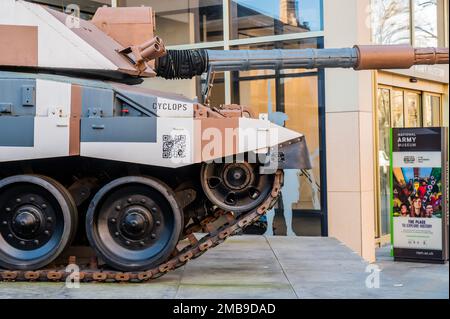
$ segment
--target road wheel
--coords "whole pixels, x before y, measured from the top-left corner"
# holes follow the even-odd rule
[[[71,243],[76,231],[78,213],[73,199],[69,192],[58,182],[48,177],[35,175],[17,175],[0,180],[0,266],[9,269],[32,270],[38,269],[47,265],[57,258],[66,247]]]
[[[87,214],[86,223],[87,236],[92,246],[100,257],[110,266],[123,271],[136,271],[150,269],[166,261],[177,245],[183,226],[182,211],[177,202],[173,191],[162,182],[152,178],[135,176],[116,179],[102,188],[95,196],[91,203]]]
[[[211,202],[224,210],[236,212],[248,212],[258,207],[269,195],[273,185],[274,175],[264,175],[259,173],[259,165],[245,162],[239,163],[216,163],[204,163],[201,170],[201,181],[203,189],[206,195]]]

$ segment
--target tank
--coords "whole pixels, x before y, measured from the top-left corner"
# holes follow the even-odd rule
[[[155,35],[152,8],[99,8],[90,22],[25,1],[5,0],[0,3],[0,179],[0,280],[62,281],[68,278],[90,281],[148,281],[186,264],[260,219],[277,202],[283,183],[283,169],[311,169],[305,135],[268,122],[267,116],[255,114],[250,107],[235,105],[211,105],[208,98],[215,72],[258,69],[295,68],[352,68],[356,70],[406,68],[419,64],[448,64],[448,49],[415,49],[408,46],[358,46],[341,49],[246,51],[186,50],[166,50],[162,39]],[[203,75],[207,80],[200,101],[139,86],[147,78],[161,77],[166,79],[189,78]]]

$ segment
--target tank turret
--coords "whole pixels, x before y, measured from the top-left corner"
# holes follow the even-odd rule
[[[0,5],[0,43],[3,49],[0,58],[0,69],[7,70],[38,72],[102,79],[126,82],[133,84],[141,83],[143,78],[156,76],[153,70],[153,58],[164,52],[163,45],[154,35],[153,15],[150,8],[122,8],[115,10],[111,8],[100,8],[91,22],[36,4],[20,0],[1,0]]]
[[[161,92],[136,85],[145,79],[157,76],[168,79],[189,78],[207,73],[209,89],[213,72],[285,68],[353,68],[357,70],[388,68],[407,68],[417,64],[448,64],[448,49],[416,49],[406,46],[357,46],[345,49],[320,49],[253,51],[166,50],[163,41],[154,34],[153,11],[149,8],[100,8],[90,22],[32,3],[20,0],[1,0],[0,6],[0,198],[0,280],[63,280],[72,275],[73,268],[60,269],[48,265],[78,264],[80,279],[88,281],[144,281],[158,277],[187,263],[258,220],[277,202],[283,182],[283,168],[310,169],[311,165],[305,135],[274,124],[252,112],[251,108],[235,105],[212,107],[173,93]],[[92,256],[86,261],[71,250],[71,245],[92,247]],[[201,239],[193,235],[197,232],[205,233]]]

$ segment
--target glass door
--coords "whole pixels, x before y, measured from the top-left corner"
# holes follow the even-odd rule
[[[403,91],[398,89],[389,89],[389,92],[392,92],[392,101],[391,114],[390,114],[392,121],[392,127],[396,128],[400,128],[404,127],[404,98]],[[389,104],[391,104],[391,101],[389,101]]]
[[[377,237],[380,237],[389,233],[390,192],[389,174],[390,170],[390,160],[389,156],[390,152],[390,140],[391,112],[394,123],[399,126],[403,126],[403,103],[399,103],[403,101],[402,95],[399,95],[388,88],[380,88],[378,91],[378,97],[377,110],[378,114],[377,118],[378,132],[378,177],[379,181],[378,186],[378,203],[379,213],[376,222],[376,228]],[[391,100],[396,102],[391,107]],[[390,98],[393,93],[392,99]]]
[[[441,124],[441,96],[439,95],[428,93],[424,93],[423,98],[423,127],[439,127]]]
[[[404,91],[404,113],[405,127],[422,127],[421,110],[421,94],[418,92],[408,91]]]
[[[432,93],[416,91],[393,87],[385,86],[379,86],[377,93],[377,133],[376,140],[378,155],[377,162],[378,166],[377,177],[377,201],[378,213],[375,221],[377,238],[389,238],[390,228],[390,178],[389,174],[390,170],[390,136],[389,132],[391,127],[438,127],[442,125],[442,100],[441,95]]]

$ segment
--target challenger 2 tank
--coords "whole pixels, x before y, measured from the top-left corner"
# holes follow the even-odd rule
[[[151,8],[99,8],[90,22],[21,0],[0,1],[0,184],[0,280],[65,280],[75,268],[77,278],[87,281],[145,281],[162,275],[185,264],[256,221],[276,204],[283,181],[283,169],[307,169],[311,168],[305,135],[276,125],[253,113],[251,108],[237,105],[210,105],[208,99],[215,72],[239,70],[289,68],[353,68],[357,70],[396,68],[408,68],[416,64],[448,64],[448,49],[415,49],[408,46],[357,46],[345,49],[323,49],[252,51],[166,50],[162,39],[154,35],[153,14]],[[170,94],[138,86],[146,77],[150,86],[153,77],[172,79],[190,78],[207,74],[201,103],[176,94]]]

